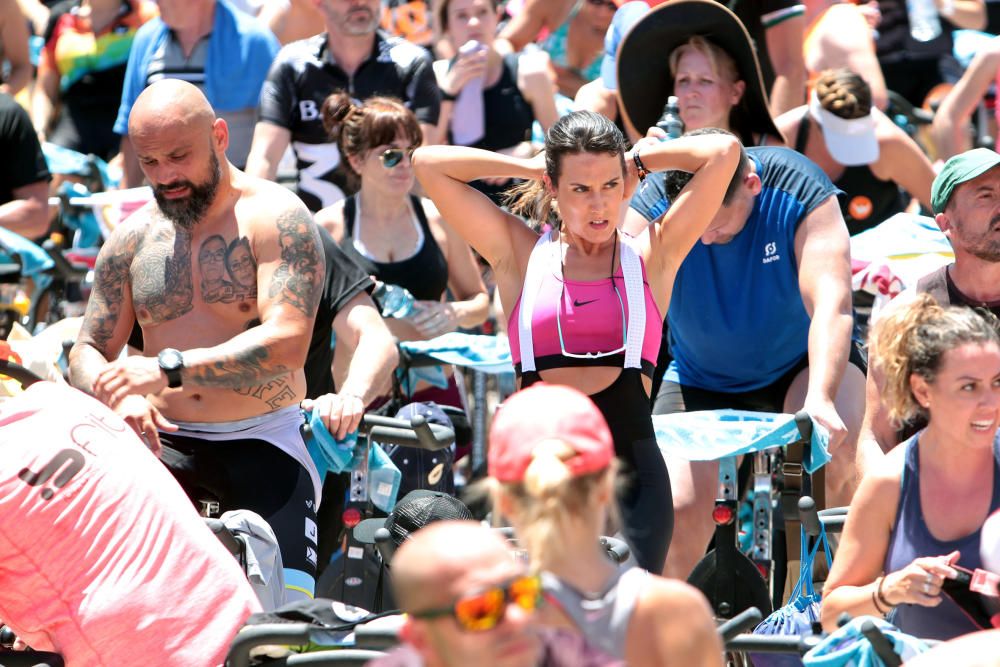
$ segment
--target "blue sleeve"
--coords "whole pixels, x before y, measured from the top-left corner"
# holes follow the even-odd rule
[[[630,207],[651,222],[663,215],[670,206],[665,194],[665,173],[655,173],[648,176],[637,188],[630,202]]]
[[[116,134],[123,136],[128,135],[128,122],[131,109],[136,99],[145,87],[148,56],[154,42],[154,31],[162,26],[162,22],[158,17],[149,21],[138,30],[131,46],[123,84],[122,97],[117,117],[113,129]]]

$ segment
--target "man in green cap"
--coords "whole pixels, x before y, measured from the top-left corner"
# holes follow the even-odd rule
[[[938,269],[921,278],[914,287],[897,296],[887,308],[892,310],[919,293],[930,293],[941,305],[961,305],[987,309],[1000,317],[1000,167],[1000,154],[986,148],[978,148],[956,155],[948,160],[932,184],[931,199],[935,220],[952,245],[955,257],[954,262]],[[905,432],[897,431],[890,422],[881,398],[884,376],[875,357],[877,351],[869,350],[869,372],[867,378],[866,409],[860,437],[862,442],[874,440],[885,453],[924,424],[909,425]]]

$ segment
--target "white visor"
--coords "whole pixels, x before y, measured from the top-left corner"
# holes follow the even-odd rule
[[[855,166],[871,164],[879,158],[879,146],[875,129],[875,118],[871,113],[861,118],[847,120],[828,111],[822,107],[815,92],[810,95],[809,113],[821,128],[828,152],[837,162],[846,166]]]

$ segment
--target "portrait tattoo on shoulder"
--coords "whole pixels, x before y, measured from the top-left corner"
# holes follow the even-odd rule
[[[209,237],[203,241],[199,249],[198,258],[200,274],[200,286],[202,299],[207,303],[228,303],[257,298],[257,264],[246,237],[237,238],[228,243],[221,235],[216,234]]]
[[[309,213],[303,208],[295,208],[281,213],[276,220],[281,261],[270,282],[268,293],[270,298],[277,298],[277,303],[288,303],[310,317],[314,315],[321,297],[324,268],[324,262],[319,235]]]

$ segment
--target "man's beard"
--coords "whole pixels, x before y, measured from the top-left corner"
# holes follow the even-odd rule
[[[218,159],[213,150],[210,154],[210,173],[209,180],[197,186],[190,181],[182,180],[160,185],[153,188],[154,197],[162,213],[170,220],[182,228],[190,230],[197,224],[214,200],[221,177],[221,171]],[[190,193],[187,197],[176,199],[169,199],[164,196],[163,191],[175,189],[181,187],[189,188]]]
[[[366,8],[360,8],[349,12],[343,16],[341,27],[344,32],[350,35],[364,35],[373,33],[379,25],[379,16],[371,12]],[[369,15],[368,21],[362,24],[360,15],[365,13]]]
[[[983,261],[993,263],[1000,263],[1000,238],[998,238],[998,225],[1000,225],[1000,216],[991,219],[989,229],[977,237],[971,237],[965,234],[962,225],[956,225],[960,243],[965,252]]]

